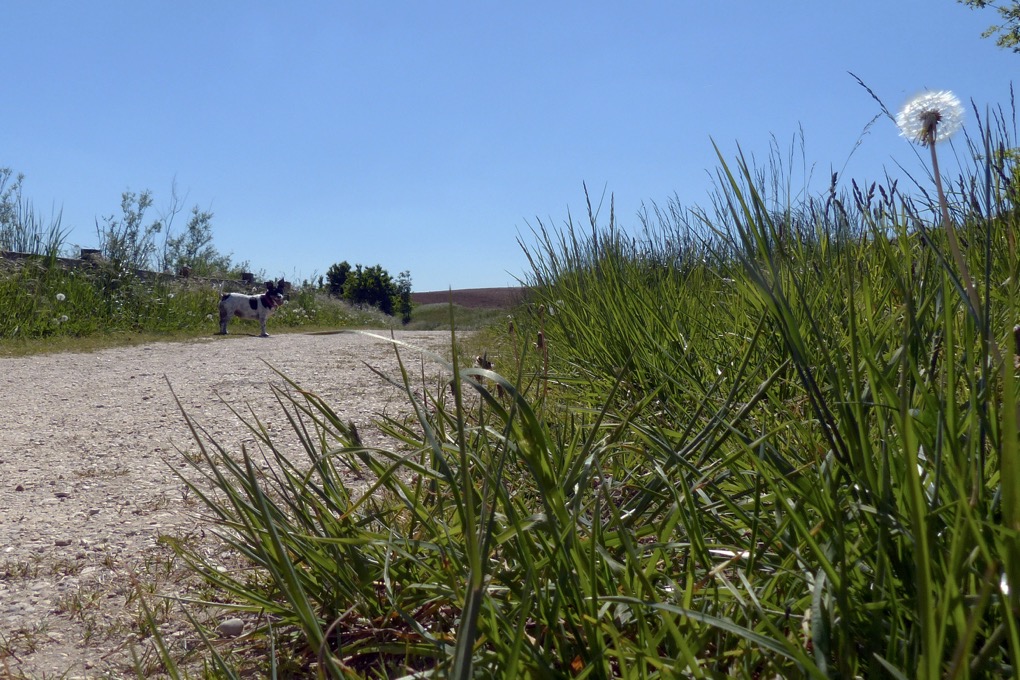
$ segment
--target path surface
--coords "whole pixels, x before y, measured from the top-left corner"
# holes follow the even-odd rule
[[[160,595],[182,586],[173,574],[181,569],[159,537],[192,534],[201,529],[195,504],[168,466],[183,467],[185,453],[196,450],[167,382],[172,386],[186,411],[230,452],[253,440],[227,406],[246,411],[249,406],[269,427],[285,436],[288,427],[268,385],[284,383],[265,362],[322,396],[371,443],[373,422],[379,414],[398,415],[407,411],[407,399],[364,364],[398,376],[392,345],[382,340],[347,333],[334,335],[279,335],[266,339],[238,336],[106,350],[90,354],[63,354],[0,359],[0,382],[3,386],[0,426],[0,677],[130,677],[130,647],[138,630],[138,606],[132,579],[152,584]],[[449,332],[397,332],[399,340],[449,356]],[[168,635],[184,635],[181,625],[171,620],[164,624]],[[420,367],[417,353],[401,350],[404,361]]]

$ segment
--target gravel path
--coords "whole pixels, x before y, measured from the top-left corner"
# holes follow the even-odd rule
[[[227,406],[246,412],[248,405],[271,428],[286,434],[287,422],[272,416],[279,409],[268,385],[283,383],[264,361],[325,399],[371,443],[372,422],[379,414],[399,415],[407,410],[406,398],[372,372],[365,363],[397,376],[393,347],[387,342],[348,332],[334,335],[281,335],[266,339],[242,335],[180,343],[162,343],[83,354],[62,354],[0,359],[4,395],[0,428],[0,677],[127,677],[139,618],[134,582],[150,583],[160,595],[182,588],[179,566],[159,537],[189,535],[201,530],[196,504],[167,466],[183,467],[183,452],[195,448],[166,380],[174,389],[185,410],[229,451],[239,451],[241,443],[253,440]],[[449,355],[449,332],[397,332],[397,339]],[[168,613],[165,629],[169,635],[183,635],[183,626]],[[404,361],[419,366],[417,353],[401,350]]]

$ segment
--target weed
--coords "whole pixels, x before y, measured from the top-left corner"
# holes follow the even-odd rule
[[[31,560],[4,560],[0,565],[0,574],[5,580],[26,579],[35,579],[41,574],[41,563],[40,559],[36,558]]]

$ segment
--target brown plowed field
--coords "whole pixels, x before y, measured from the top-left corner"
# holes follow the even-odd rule
[[[436,304],[445,304],[452,300],[454,304],[469,308],[510,308],[523,300],[525,292],[524,287],[501,287],[499,288],[483,288],[411,293],[412,301],[417,305]]]

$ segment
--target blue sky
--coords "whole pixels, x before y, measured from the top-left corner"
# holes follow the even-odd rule
[[[919,171],[922,163],[891,121],[881,120],[861,136],[880,108],[847,72],[858,74],[893,111],[923,89],[951,89],[968,105],[1007,107],[1020,58],[979,35],[997,17],[992,10],[973,11],[953,0],[800,0],[709,2],[339,2],[41,0],[5,3],[0,38],[4,49],[0,119],[0,164],[25,174],[24,193],[46,219],[59,210],[71,244],[96,246],[96,218],[119,213],[121,192],[152,190],[157,209],[168,202],[173,181],[188,205],[212,211],[216,247],[268,274],[301,281],[343,260],[411,274],[415,291],[514,285],[528,265],[517,239],[528,241],[538,219],[553,226],[585,215],[584,182],[595,196],[613,193],[618,223],[636,231],[640,206],[676,197],[686,205],[707,205],[716,163],[713,139],[729,159],[738,150],[765,159],[773,136],[785,150],[803,128],[805,158],[823,186],[833,168],[861,181],[879,179],[898,164]]]

